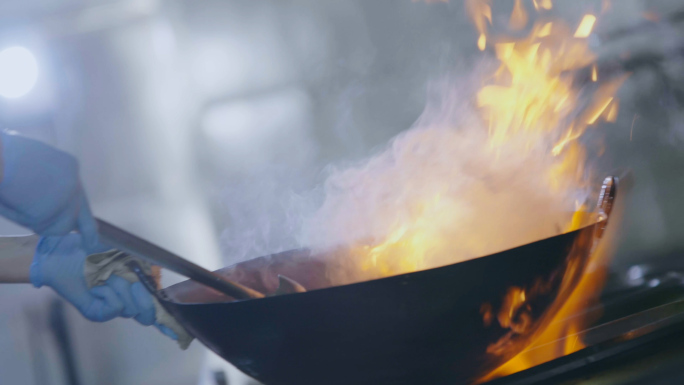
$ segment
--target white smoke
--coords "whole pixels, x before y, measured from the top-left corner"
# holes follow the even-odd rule
[[[388,273],[362,267],[369,255],[349,251],[363,245],[372,247],[385,241],[400,230],[408,236],[418,234],[425,242],[416,256],[421,262],[402,271],[429,268],[476,258],[565,232],[577,207],[589,198],[583,175],[565,175],[552,186],[550,175],[563,158],[553,156],[550,150],[564,126],[544,136],[532,138],[518,135],[495,149],[490,146],[487,128],[473,102],[478,86],[479,72],[471,71],[469,76],[460,80],[444,79],[433,84],[425,109],[414,125],[390,141],[386,147],[374,156],[350,166],[329,168],[329,174],[321,186],[312,190],[305,188],[317,178],[306,165],[266,167],[240,183],[234,182],[221,194],[226,197],[227,221],[233,225],[222,233],[223,251],[228,264],[291,249],[309,248],[328,265],[330,284],[340,284],[375,278]],[[417,250],[391,250],[389,257],[406,258],[406,254]]]
[[[221,233],[221,243],[225,264],[231,264],[300,247],[296,236],[301,230],[302,218],[311,213],[318,203],[313,199],[314,192],[307,192],[305,186],[312,183],[313,177],[306,172],[309,168],[302,166],[298,168],[282,165],[275,165],[252,171],[249,176],[243,176],[230,181],[225,189],[221,190],[225,220],[232,225]]]
[[[406,232],[419,232],[430,240],[420,268],[426,268],[463,261],[555,235],[566,230],[578,202],[583,202],[588,197],[580,178],[572,177],[559,181],[560,186],[551,187],[549,174],[561,159],[550,154],[550,146],[555,137],[539,138],[530,146],[526,138],[515,138],[496,150],[492,149],[487,140],[487,128],[479,117],[476,109],[470,102],[474,93],[465,85],[445,80],[436,90],[436,94],[412,128],[393,139],[384,151],[357,165],[333,170],[324,185],[325,200],[317,211],[304,219],[299,242],[321,255],[340,255],[325,252],[343,246],[381,243],[401,226],[407,227]],[[361,261],[346,261],[352,281]]]

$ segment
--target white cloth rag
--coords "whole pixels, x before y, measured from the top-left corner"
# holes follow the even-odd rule
[[[91,288],[96,286],[105,284],[106,280],[113,274],[121,277],[131,283],[138,282],[139,280],[136,274],[127,267],[126,263],[132,259],[137,261],[146,273],[154,278],[159,286],[160,271],[158,267],[145,262],[117,250],[112,250],[106,252],[89,255],[86,259],[84,271],[87,284]],[[156,323],[166,326],[174,332],[178,337],[177,342],[180,348],[184,351],[194,339],[177,320],[170,314],[165,309],[153,295],[153,300],[155,311]]]

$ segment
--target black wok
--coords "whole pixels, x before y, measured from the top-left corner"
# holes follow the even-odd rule
[[[466,383],[504,362],[523,349],[536,332],[547,323],[578,282],[595,243],[606,224],[607,216],[598,222],[574,231],[484,257],[437,268],[342,286],[323,288],[302,293],[235,302],[189,280],[154,293],[164,306],[202,343],[247,374],[266,384],[318,385],[407,384],[455,384]],[[318,287],[315,277],[324,274],[324,267],[311,262],[307,270],[296,269],[297,261],[308,260],[308,251],[292,251],[258,259],[216,271],[221,275],[259,290],[272,289],[278,273],[286,274],[310,289]],[[507,312],[507,298],[515,287],[527,294],[523,305],[510,310],[512,326],[503,327],[497,316]],[[608,178],[601,197],[603,210],[610,211],[616,180]]]

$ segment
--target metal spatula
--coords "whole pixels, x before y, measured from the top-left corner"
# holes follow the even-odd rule
[[[250,299],[263,298],[264,294],[240,284],[229,280],[220,275],[205,269],[173,253],[100,219],[96,219],[101,242],[107,245],[168,269],[234,298],[239,299]],[[286,277],[280,277],[281,284],[275,294],[281,294],[305,291],[301,285]]]

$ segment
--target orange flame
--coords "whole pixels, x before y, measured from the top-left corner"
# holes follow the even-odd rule
[[[601,313],[598,304],[597,294],[602,288],[607,275],[609,261],[614,243],[612,238],[617,234],[613,231],[605,236],[603,240],[592,254],[579,282],[545,328],[540,331],[526,348],[505,363],[476,381],[480,383],[515,373],[529,368],[578,351],[586,347],[579,336],[581,331],[585,330]],[[620,213],[614,213],[612,217],[618,217]]]
[[[576,71],[592,64],[595,59],[585,38],[590,34],[596,20],[593,15],[586,15],[574,33],[564,22],[558,21],[533,24],[527,37],[521,40],[501,39],[493,44],[495,55],[501,64],[476,95],[476,103],[488,130],[488,143],[495,157],[504,145],[508,151],[513,148],[523,154],[531,148],[548,147],[547,151],[557,159],[546,171],[549,189],[560,192],[576,187],[583,182],[585,154],[583,147],[578,141],[588,127],[602,120],[615,121],[618,110],[618,101],[614,96],[623,79],[600,85],[588,104],[580,106],[580,92],[574,84]],[[397,222],[383,239],[372,241],[355,252],[361,261],[360,268],[376,277],[403,273],[433,267],[427,261],[429,256],[435,254],[435,250],[443,250],[452,240],[446,238],[442,229],[453,226],[460,214],[468,210],[468,202],[441,199],[438,190],[431,199],[408,203],[410,215]],[[487,28],[492,22],[492,8],[489,0],[466,0],[466,8],[479,34],[478,47],[484,51],[491,40]],[[516,0],[509,27],[516,29],[524,27],[530,18],[521,1]],[[553,5],[547,0],[535,2],[535,7],[542,10],[550,9]]]
[[[580,90],[576,85],[596,59],[587,42],[596,22],[596,16],[586,15],[576,29],[560,20],[538,22],[524,9],[522,1],[517,1],[508,27],[531,29],[525,38],[490,36],[489,28],[493,20],[491,0],[466,0],[466,6],[478,33],[478,49],[494,54],[500,66],[483,80],[480,88],[466,105],[464,118],[449,95],[436,110],[426,109],[414,128],[397,137],[385,151],[359,166],[336,172],[326,183],[326,198],[322,206],[306,224],[306,242],[322,249],[344,245],[345,265],[337,270],[349,270],[352,277],[334,277],[336,283],[362,280],[406,273],[483,256],[556,234],[573,230],[587,223],[584,196],[586,184],[585,150],[579,139],[589,127],[603,120],[615,121],[619,110],[616,93],[624,78],[606,82],[597,71],[587,90]],[[507,341],[488,347],[492,366],[527,347],[523,353],[484,378],[492,378],[536,365],[540,360],[582,348],[580,339],[559,339],[580,330],[586,318],[574,316],[603,282],[601,269],[585,266],[586,257],[580,263],[567,263],[566,272],[553,276],[553,287],[540,279],[531,287],[511,287],[499,309],[483,303],[480,309],[484,323],[502,326],[517,350],[507,349]],[[549,310],[541,309],[543,321],[526,306],[536,296],[553,302]],[[554,5],[548,0],[538,0],[534,2],[537,12],[545,12]],[[564,296],[553,297],[560,285]]]
[[[515,0],[514,8],[509,23],[511,29],[515,30],[519,30],[523,29],[526,25],[528,20],[528,16],[526,11],[522,3],[522,0]]]
[[[585,38],[590,36],[596,21],[596,17],[590,14],[586,14],[583,18],[574,35],[574,37],[579,38]]]
[[[564,157],[549,173],[551,183],[561,188],[560,180],[565,177],[579,177],[583,170],[584,152],[578,140],[588,127],[603,119],[612,123],[618,118],[619,102],[615,95],[626,76],[599,86],[587,107],[577,115],[579,94],[573,85],[573,71],[589,65],[595,59],[584,38],[590,36],[597,19],[594,15],[589,14],[584,16],[573,35],[560,21],[534,25],[528,37],[521,41],[495,43],[496,56],[502,62],[501,67],[494,75],[494,84],[483,87],[478,94],[478,104],[486,111],[483,115],[489,119],[491,145],[497,146],[510,141],[513,136],[522,133],[528,134],[527,140],[536,141],[546,132],[550,132],[560,127],[562,133],[551,149],[552,155]],[[525,350],[479,380],[480,382],[511,374],[576,351],[586,347],[576,334],[591,320],[578,316],[589,306],[605,280],[605,263],[608,253],[603,249],[593,255],[588,267],[577,285],[546,327],[539,332]],[[512,286],[504,300],[497,319],[501,327],[508,328],[514,333],[523,334],[527,325],[523,321],[513,322],[516,311],[525,305],[526,290]],[[592,64],[591,80],[598,83],[598,69]],[[536,11],[544,8],[539,1],[534,1]],[[606,1],[603,9],[608,9],[610,4]],[[514,9],[511,21],[519,11]],[[493,345],[493,351],[502,347]],[[569,228],[577,226],[575,221]]]
[[[482,51],[491,45],[500,65],[476,95],[476,102],[487,125],[490,149],[496,154],[499,148],[521,142],[521,152],[549,142],[548,150],[558,161],[548,169],[548,184],[560,192],[582,180],[584,174],[585,152],[579,140],[587,129],[601,120],[615,123],[619,110],[619,101],[615,96],[626,76],[610,81],[599,83],[599,72],[587,41],[598,21],[594,14],[585,14],[574,31],[561,20],[533,24],[526,38],[519,40],[503,37],[492,38],[488,28],[492,23],[492,3],[488,0],[466,0],[466,7],[478,33],[477,47]],[[529,338],[527,348],[479,380],[480,382],[511,374],[576,351],[585,347],[578,334],[591,320],[584,312],[592,304],[605,279],[608,250],[600,247],[590,258],[587,267],[575,265],[575,272],[582,276],[568,289],[570,295],[554,303],[555,313],[549,314],[550,319]],[[493,309],[490,304],[483,304],[480,310],[486,325],[496,322],[515,336],[529,333],[532,320],[525,310],[528,300],[540,292],[549,291],[542,281],[530,288],[510,287],[499,309]],[[410,231],[402,226],[382,243],[371,250],[373,264],[379,263],[378,255],[387,252],[410,256],[399,260],[404,264],[411,260],[412,268],[419,268],[426,249],[436,239],[429,239],[430,232]],[[507,27],[512,30],[523,30],[531,19],[521,0],[516,0]],[[583,68],[590,68],[590,79],[595,85],[593,94],[587,97],[575,86],[576,74]],[[575,214],[564,230],[569,231],[586,224],[585,207],[578,202]],[[533,0],[534,9],[539,13],[553,8],[552,0]],[[502,339],[501,344],[490,345],[490,354],[502,354],[509,340]],[[411,220],[426,221],[429,204],[423,204],[419,214]],[[610,8],[610,0],[603,0],[602,13]],[[397,271],[384,266],[384,273]]]
[[[575,229],[586,223],[585,201],[574,201],[586,185],[585,150],[579,140],[588,128],[603,120],[615,121],[620,108],[616,93],[624,78],[608,81],[595,69],[587,90],[578,90],[577,83],[596,60],[587,43],[598,20],[593,14],[585,15],[575,29],[561,20],[549,21],[545,14],[554,7],[551,0],[533,0],[534,9],[544,15],[543,21],[538,20],[517,0],[505,29],[529,30],[525,38],[493,36],[489,32],[494,18],[491,0],[466,0],[465,5],[477,32],[477,48],[494,55],[500,66],[484,79],[463,117],[449,93],[436,112],[427,108],[415,127],[393,140],[389,148],[362,165],[337,172],[326,183],[326,198],[321,207],[306,223],[305,239],[322,249],[344,245],[345,265],[337,270],[349,270],[353,277],[335,277],[336,284],[406,273],[483,256],[528,242]],[[518,371],[582,348],[582,340],[573,337],[589,319],[578,315],[603,283],[605,271],[595,265],[604,258],[599,252],[586,264],[586,252],[580,260],[568,257],[565,271],[551,277],[552,285],[540,278],[530,287],[511,287],[497,310],[490,304],[481,304],[480,312],[485,325],[497,323],[506,330],[504,337],[487,348],[492,366],[512,356],[509,361],[482,378],[486,380]],[[532,310],[529,304],[535,298],[553,302],[550,306]],[[584,252],[589,250],[587,237],[583,236]],[[476,117],[469,116],[474,104]]]
[[[486,48],[487,42],[487,24],[491,25],[492,21],[491,7],[489,1],[473,0],[466,0],[466,10],[473,21],[475,25],[476,29],[479,33],[478,43],[478,47],[482,52]]]
[[[525,38],[491,36],[489,30],[493,20],[491,0],[466,0],[466,6],[478,33],[478,49],[494,54],[500,65],[482,81],[482,86],[472,97],[477,117],[458,118],[456,129],[440,129],[454,121],[441,117],[442,111],[453,112],[452,100],[447,98],[435,121],[429,119],[396,139],[388,149],[359,167],[348,169],[334,175],[323,206],[307,224],[312,238],[324,247],[348,245],[344,269],[349,269],[353,277],[335,277],[338,283],[401,274],[474,258],[573,229],[584,223],[585,202],[573,202],[586,183],[585,150],[579,140],[588,128],[604,120],[615,121],[619,108],[616,93],[624,78],[605,82],[597,70],[588,90],[579,90],[576,84],[596,60],[587,42],[597,18],[587,14],[575,29],[560,20],[537,22],[517,0],[508,27],[530,29]],[[545,312],[543,325],[534,322],[525,304],[538,293],[551,295],[546,281],[528,288],[511,287],[500,309],[483,303],[481,309],[484,324],[499,323],[515,341],[516,349],[531,346],[579,331],[584,320],[569,317],[585,306],[584,298],[602,284],[601,273],[595,272],[569,282],[554,280],[563,287],[565,303],[553,302],[553,312]],[[527,352],[490,374],[488,379],[540,363],[538,356]],[[554,351],[565,353],[582,347],[581,341],[564,342],[562,348],[550,341]],[[504,343],[487,350],[499,361],[520,350],[499,354],[498,350],[507,348]],[[549,0],[536,0],[535,9],[544,13],[553,6]],[[509,183],[511,175],[525,179],[522,183]],[[578,274],[584,272],[584,263],[572,266]],[[536,212],[533,220],[523,215]],[[533,194],[542,199],[529,198]]]

